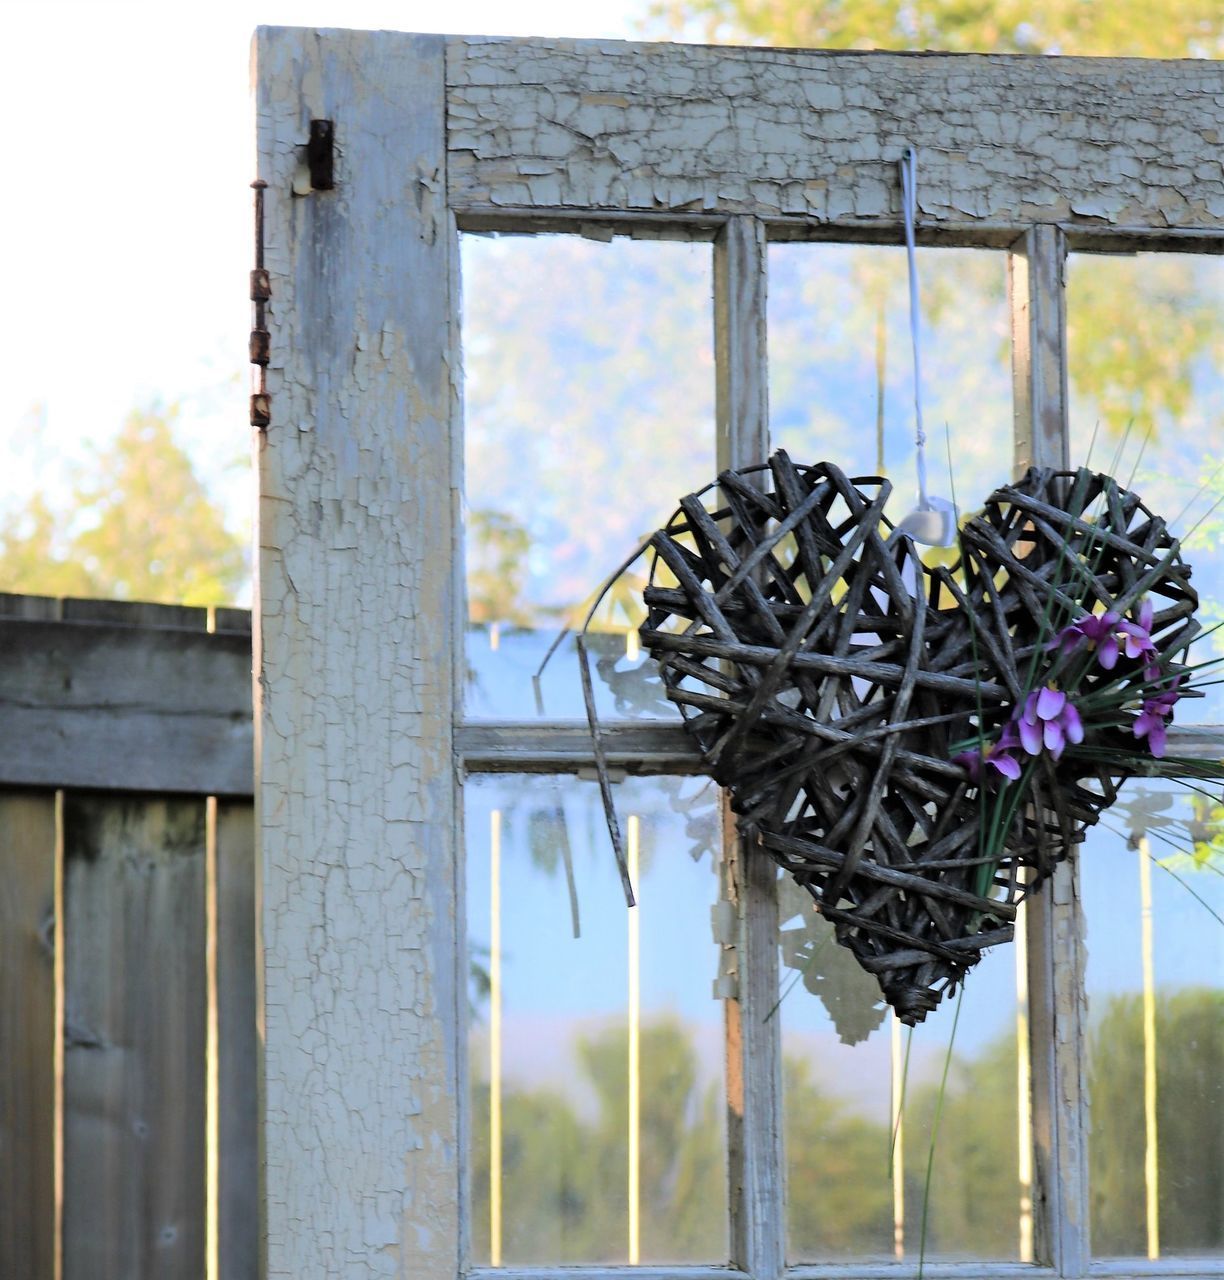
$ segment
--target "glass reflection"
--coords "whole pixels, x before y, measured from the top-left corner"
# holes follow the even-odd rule
[[[836,943],[831,927],[814,912],[809,895],[784,875],[780,880],[785,1132],[788,1186],[788,1255],[791,1262],[916,1260],[920,1252],[927,1167],[936,1108],[954,1019],[957,1023],[936,1139],[927,1218],[926,1260],[979,1258],[1031,1260],[1031,1173],[1018,1134],[1028,1130],[1028,1071],[1017,1059],[1017,1032],[1024,1009],[1017,998],[1017,974],[1024,966],[1023,948],[1004,946],[990,950],[968,977],[958,1020],[953,997],[910,1034],[884,1005],[875,980],[860,969],[851,952]]]
[[[915,507],[914,414],[906,257],[903,247],[818,244],[775,244],[769,250],[770,405],[772,438],[799,462],[833,461],[850,475],[885,475],[895,486],[886,514],[897,522]],[[927,455],[930,492],[957,500],[963,515],[979,509],[994,488],[1011,479],[1014,448],[1005,254],[967,249],[918,249],[923,319],[923,412],[928,434]],[[949,476],[949,441],[955,468]]]
[[[1197,255],[1141,254],[1123,258],[1074,254],[1068,265],[1068,329],[1073,463],[1087,462],[1136,490],[1154,513],[1164,518],[1183,543],[1201,599],[1200,618],[1207,627],[1224,620],[1224,507],[1219,506],[1224,490],[1224,259]],[[1224,685],[1205,688],[1205,697],[1178,705],[1178,722],[1224,723]],[[1203,661],[1224,655],[1224,631],[1192,646],[1193,660]]]
[[[724,1262],[727,1256],[727,1178],[721,1005],[710,996],[719,958],[710,931],[710,907],[717,897],[717,790],[704,779],[630,779],[615,786],[616,805],[627,839],[639,906],[627,912],[595,782],[565,778],[484,774],[466,783],[467,903],[470,964],[470,1179],[473,1264],[480,1265]]]
[[[584,712],[572,638],[563,642],[538,683],[532,679],[561,628],[580,624],[599,587],[635,546],[670,517],[679,497],[709,484],[715,473],[710,245],[618,239],[606,244],[565,236],[494,238],[463,238],[465,403],[466,555],[469,609],[467,715],[472,719],[581,718]],[[673,715],[636,644],[645,567],[641,561],[611,591],[592,625],[596,694],[601,716],[628,718]]]
[[[1161,1257],[1224,1253],[1224,802],[1167,782],[1135,778],[1085,841],[1080,863],[1083,901],[1088,927],[1087,982],[1090,1018],[1089,1093],[1093,1119],[1090,1141],[1091,1239],[1097,1257]]]

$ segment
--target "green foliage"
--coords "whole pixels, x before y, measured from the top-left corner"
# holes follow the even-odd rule
[[[650,11],[661,28],[672,33],[693,32],[715,42],[759,42],[782,46],[902,50],[911,49],[1039,54],[1044,53],[1156,57],[1217,56],[1224,52],[1224,16],[1216,0],[1166,0],[1156,21],[1146,0],[1069,0],[930,0],[918,6],[910,0],[657,0]]]
[[[511,1264],[625,1261],[627,1236],[627,1029],[619,1026],[581,1037],[577,1046],[578,1090],[508,1087],[503,1096],[503,1147],[504,1261]],[[721,1098],[714,1084],[700,1084],[696,1051],[679,1022],[666,1017],[643,1027],[641,1039],[641,1245],[643,1258],[655,1261],[722,1261],[726,1255],[726,1190]],[[487,1080],[474,1079],[472,1088],[473,1154],[471,1165],[473,1256],[478,1262],[489,1257],[489,1101]],[[593,1095],[594,1107],[579,1106],[574,1096]]]
[[[1068,282],[1068,346],[1073,388],[1081,398],[1093,404],[1096,416],[1107,435],[1095,465],[1107,469],[1114,444],[1130,427],[1138,440],[1149,431],[1159,441],[1164,427],[1184,417],[1193,405],[1196,361],[1217,354],[1224,332],[1224,309],[1197,261],[1185,255],[1154,255],[1145,260],[1143,273],[1135,273],[1132,264],[1097,258],[1075,261]]]
[[[522,603],[526,574],[526,559],[530,546],[530,538],[525,528],[509,514],[495,510],[483,509],[470,512],[467,523],[467,578],[469,619],[477,623],[504,622],[519,625],[530,625],[531,616]]]
[[[1015,1036],[1009,1034],[984,1047],[975,1057],[954,1053],[935,1146],[927,1256],[1002,1258],[1016,1257],[1020,1192],[1018,1177],[1017,1061]],[[915,1225],[914,1247],[923,1198],[931,1126],[937,1103],[937,1081],[911,1087],[906,1109],[905,1190],[909,1221]]]
[[[223,515],[209,497],[173,431],[173,411],[133,411],[112,443],[71,469],[68,497],[61,501],[38,492],[0,518],[0,588],[9,592],[211,605],[231,603],[248,578],[245,541],[225,526]]]
[[[1192,1254],[1216,1251],[1224,1237],[1224,1199],[1221,1195],[1221,1172],[1224,1168],[1224,1116],[1220,1082],[1224,1075],[1224,991],[1194,988],[1159,992],[1156,1011],[1159,1220],[1162,1252]],[[1142,998],[1136,993],[1110,999],[1092,1029],[1090,1091],[1095,1122],[1089,1151],[1093,1246],[1098,1256],[1143,1256],[1146,1250],[1144,1159],[1145,1145]]]
[[[560,1086],[509,1086],[504,1093],[504,1261],[514,1265],[624,1261],[627,1215],[627,1034],[623,1026],[588,1033],[576,1046],[577,1079]],[[891,1256],[893,1235],[887,1118],[864,1110],[819,1061],[789,1056],[784,1063],[785,1134],[789,1203],[789,1255],[795,1262]],[[725,1257],[725,1170],[720,1099],[714,1085],[701,1086],[694,1044],[680,1022],[666,1017],[644,1027],[642,1037],[642,1254],[646,1261],[722,1261]],[[1009,1259],[1017,1254],[1019,1212],[1016,1040],[1010,1032],[973,1053],[954,1052],[935,1153],[927,1257]],[[1219,1170],[1224,1167],[1224,1119],[1219,1082],[1224,1076],[1224,992],[1193,988],[1161,992],[1157,1016],[1161,1241],[1168,1253],[1210,1252],[1224,1236]],[[1095,1119],[1090,1144],[1094,1247],[1099,1256],[1144,1253],[1142,999],[1125,993],[1101,999],[1091,1038],[1090,1096]],[[927,1069],[907,1090],[904,1166],[907,1256],[916,1251],[929,1137],[939,1087]],[[488,1081],[472,1074],[472,1218],[475,1261],[489,1257]]]
[[[784,1063],[785,1130],[789,1195],[789,1255],[803,1261],[843,1256],[873,1256],[889,1251],[892,1238],[892,1192],[887,1176],[889,1134],[886,1126],[846,1103],[829,1081],[821,1079],[813,1062],[789,1057]]]

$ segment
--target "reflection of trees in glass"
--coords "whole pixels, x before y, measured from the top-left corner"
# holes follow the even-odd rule
[[[790,1208],[788,1228],[790,1258],[795,1261],[814,1261],[842,1255],[873,1256],[892,1252],[892,1190],[887,1176],[890,1134],[887,1125],[866,1116],[839,1096],[833,1082],[820,1080],[819,1064],[789,1056],[784,1063],[785,1145]]]
[[[568,1090],[507,1088],[503,1100],[504,1261],[511,1264],[625,1261],[627,1233],[627,1031],[621,1026],[576,1039],[577,1083],[594,1096],[594,1107],[576,1103]],[[661,1018],[643,1026],[641,1046],[641,1227],[643,1260],[720,1262],[726,1259],[726,1169],[721,1098],[715,1085],[702,1085],[698,1077],[698,1055],[682,1025],[673,1018]],[[473,1079],[471,1184],[474,1261],[489,1258],[488,1080]]]
[[[468,533],[466,558],[469,619],[477,623],[507,623],[513,625],[529,625],[530,617],[521,602],[526,574],[526,559],[530,544],[528,533],[513,516],[492,509],[479,509],[469,513],[467,520]]]
[[[841,1256],[891,1256],[893,1240],[892,1193],[888,1175],[890,1133],[885,1119],[866,1116],[818,1079],[819,1065],[788,1061],[786,1089],[787,1160],[792,1203],[789,1228],[793,1258],[810,1262]],[[1019,1203],[1015,1036],[1005,1036],[972,1055],[954,1051],[937,1143],[929,1213],[927,1256],[1013,1259],[1017,1254]],[[906,1099],[904,1169],[907,1256],[917,1256],[930,1132],[938,1092],[936,1081],[911,1079]]]
[[[1192,1254],[1224,1249],[1224,1048],[1224,991],[1200,988],[1161,991],[1156,1013],[1159,1206],[1161,1246],[1164,1253]],[[1106,1000],[1092,1025],[1089,1091],[1094,1119],[1090,1147],[1093,1251],[1099,1256],[1143,1256],[1146,1249],[1144,1161],[1144,1075],[1141,995],[1128,993]]]
[[[530,546],[519,607],[549,622],[587,598],[626,553],[670,514],[680,494],[707,483],[714,471],[709,247],[624,241],[598,245],[574,236],[465,243],[466,447],[467,494],[474,508],[503,512],[525,530]]]
[[[1020,1190],[1018,1170],[1019,1142],[1017,1123],[1017,1063],[1015,1034],[1006,1034],[971,1055],[955,1051],[936,1142],[929,1217],[928,1255],[1013,1259],[1018,1251]],[[930,1133],[938,1092],[934,1081],[909,1090],[906,1109],[907,1141],[905,1167],[908,1249],[917,1252]]]
[[[506,1259],[509,1263],[615,1261],[624,1258],[626,1225],[626,1032],[618,1027],[581,1038],[577,1048],[575,1089],[509,1087],[504,1098]],[[886,1121],[862,1114],[816,1061],[789,1057],[785,1064],[786,1148],[791,1200],[790,1251],[794,1261],[891,1254],[892,1202],[887,1174],[890,1135]],[[680,1022],[662,1018],[643,1031],[643,1258],[710,1262],[723,1257],[725,1199],[721,1099],[697,1080],[695,1048]],[[937,1143],[930,1209],[929,1257],[1015,1258],[1019,1206],[1015,1039],[1007,1034],[972,1053],[955,1050]],[[1216,1250],[1224,1244],[1224,1119],[1220,1082],[1224,1077],[1224,992],[1186,989],[1164,993],[1159,1011],[1161,1232],[1168,1252]],[[1092,1029],[1090,1091],[1095,1116],[1091,1148],[1094,1250],[1100,1255],[1142,1254],[1144,1248],[1142,1034],[1139,996],[1123,995],[1105,1001]],[[935,1081],[911,1081],[907,1099],[905,1169],[908,1252],[916,1253],[930,1125],[937,1099]],[[474,1077],[472,1093],[474,1258],[488,1256],[488,1085]]]
[[[1224,304],[1212,288],[1204,286],[1202,267],[1189,255],[1153,255],[1144,256],[1141,271],[1131,262],[1112,259],[1085,259],[1069,274],[1067,307],[1072,391],[1091,408],[1092,418],[1107,433],[1094,464],[1107,467],[1115,443],[1130,423],[1139,439],[1150,429],[1158,442],[1163,429],[1183,418],[1191,407],[1200,361],[1219,350],[1224,327]],[[1191,440],[1197,451],[1203,441]]]

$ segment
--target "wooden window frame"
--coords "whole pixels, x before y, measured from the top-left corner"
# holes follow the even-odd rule
[[[1224,63],[831,52],[458,37],[268,28],[255,37],[259,177],[267,183],[263,232],[271,281],[270,426],[257,432],[259,498],[255,617],[256,818],[261,867],[265,1271],[269,1277],[398,1275],[447,1280],[466,1273],[465,980],[461,785],[465,771],[573,772],[592,763],[584,729],[568,724],[463,724],[462,429],[458,235],[465,230],[699,239],[713,243],[718,465],[762,462],[769,453],[765,316],[767,243],[776,239],[896,243],[901,233],[895,162],[907,144],[924,156],[919,243],[1006,249],[1011,307],[1016,469],[1069,460],[1064,267],[1069,250],[1224,252],[1224,179],[1211,138],[1224,138]],[[1223,1275],[1221,1261],[1093,1261],[1088,1239],[1082,919],[1075,865],[1066,863],[1028,912],[1036,1264],[932,1265],[931,1277]],[[739,997],[727,1002],[731,1267],[633,1268],[641,1278],[791,1280],[899,1275],[898,1266],[786,1266],[778,1020],[763,1017],[777,996],[777,911],[772,866],[729,848],[739,923]],[[680,726],[610,725],[612,760],[648,774],[691,769]],[[335,122],[335,189],[311,192],[307,147],[312,119]],[[594,1280],[625,1269],[566,1267],[565,1276]],[[505,1280],[537,1280],[551,1270],[504,1268]]]

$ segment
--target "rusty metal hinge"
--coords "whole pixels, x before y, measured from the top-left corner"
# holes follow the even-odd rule
[[[250,275],[250,298],[253,304],[254,316],[249,342],[249,360],[257,370],[256,387],[250,398],[250,424],[264,431],[271,423],[270,399],[266,384],[266,371],[270,356],[270,336],[266,326],[266,305],[271,297],[270,276],[264,265],[263,197],[267,184],[263,179],[257,179],[251,185],[254,190],[255,238],[255,266]]]

